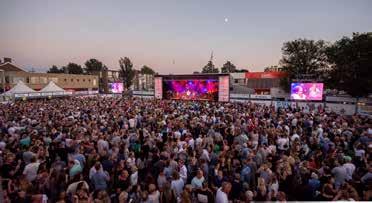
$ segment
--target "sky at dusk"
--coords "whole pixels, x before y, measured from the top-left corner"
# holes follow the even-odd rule
[[[119,0],[115,1],[103,0],[78,1],[74,0],[43,0],[0,0],[0,57],[11,57],[16,65],[29,70],[33,68],[37,71],[45,71],[54,64],[60,66],[73,62],[83,65],[88,58],[98,58],[111,69],[117,69],[119,57],[129,56],[136,69],[146,64],[162,74],[175,73],[190,73],[200,70],[208,61],[213,50],[214,62],[219,69],[228,59],[239,68],[244,68],[253,71],[261,71],[265,66],[277,65],[281,57],[281,48],[284,42],[298,38],[323,39],[332,42],[344,36],[351,36],[353,32],[372,32],[372,1],[368,0],[314,0],[310,1],[288,0],[259,1],[241,0],[228,1],[210,0],[183,0],[133,1]]]

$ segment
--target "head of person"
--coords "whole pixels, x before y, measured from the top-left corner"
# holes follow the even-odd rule
[[[295,93],[297,93],[299,95],[303,95],[303,88],[301,86],[297,86],[295,89]]]
[[[246,201],[252,201],[254,196],[254,193],[251,191],[249,190],[245,192],[245,197]]]
[[[174,171],[172,175],[172,177],[175,181],[176,180],[180,179],[180,176],[178,172],[176,171]]]
[[[156,187],[155,184],[150,184],[148,188],[149,193],[152,193],[156,191]]]
[[[99,171],[101,168],[101,163],[100,162],[96,162],[94,166],[96,171]]]
[[[228,194],[231,190],[232,186],[230,182],[223,182],[221,188],[223,189],[221,189],[224,193]]]
[[[201,178],[203,177],[203,171],[199,169],[197,172],[196,177],[200,179]]]
[[[278,192],[277,196],[277,200],[281,202],[285,202],[286,200],[286,194],[284,192],[280,191],[281,192]]]

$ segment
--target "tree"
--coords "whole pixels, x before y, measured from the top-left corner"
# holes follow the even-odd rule
[[[142,70],[140,70],[142,74],[146,74],[153,75],[155,74],[155,71],[149,67],[145,65],[140,69]]]
[[[237,68],[236,70],[236,66],[229,61],[227,61],[223,66],[222,68],[221,66],[221,72],[224,73],[231,73],[236,72]]]
[[[283,71],[287,72],[288,77],[281,79],[280,84],[284,90],[289,91],[290,83],[295,79],[310,79],[315,80],[320,78],[328,67],[327,60],[326,49],[327,47],[325,42],[321,40],[317,41],[304,39],[298,39],[293,41],[285,42],[282,48],[283,55],[280,63],[283,67]]]
[[[63,68],[59,69],[56,65],[54,65],[46,72],[49,73],[64,73],[64,72]]]
[[[328,73],[328,77],[325,83],[330,87],[345,91],[352,96],[359,97],[368,95],[372,90],[372,34],[370,33],[353,33],[352,38],[344,37],[336,42],[331,46],[327,50],[328,59],[331,65],[331,69]]]
[[[212,61],[210,61],[212,60],[208,61],[208,63],[203,67],[202,72],[203,73],[219,73],[219,71],[217,67],[216,69]]]
[[[85,63],[85,68],[84,68],[86,73],[102,72],[101,71],[103,70],[104,64],[100,61],[96,59],[93,58],[88,60]]]
[[[250,72],[246,69],[236,69],[235,73],[236,72],[241,73]]]
[[[73,63],[69,63],[68,65],[62,68],[64,72],[64,73],[71,74],[82,74],[84,73],[83,69],[80,65]]]
[[[124,88],[129,89],[133,82],[133,79],[135,75],[135,73],[133,69],[133,65],[129,58],[128,57],[124,57],[119,59],[119,63],[121,71],[120,73],[122,78],[123,78],[123,84]]]

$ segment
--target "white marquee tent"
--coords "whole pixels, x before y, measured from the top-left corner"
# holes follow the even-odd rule
[[[65,90],[57,85],[52,81],[50,81],[45,87],[40,90],[40,92],[65,92]]]
[[[29,87],[22,81],[18,81],[18,83],[12,88],[3,94],[8,95],[17,94],[32,93],[36,93],[36,91]]]
[[[67,95],[68,92],[67,92],[62,88],[57,85],[52,81],[50,81],[46,86],[39,91],[42,97],[43,96],[58,96]]]
[[[40,93],[39,93],[26,85],[23,81],[18,81],[16,85],[12,88],[3,94],[2,95],[6,97],[22,98],[27,97],[36,97],[40,96]]]

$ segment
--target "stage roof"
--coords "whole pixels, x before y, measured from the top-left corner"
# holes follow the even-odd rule
[[[172,75],[174,74],[166,75],[155,75],[155,77],[162,77],[164,79],[179,79],[177,80],[184,79],[215,79],[220,76],[229,76],[229,74],[221,73],[217,74],[218,73],[214,74],[186,74]]]

